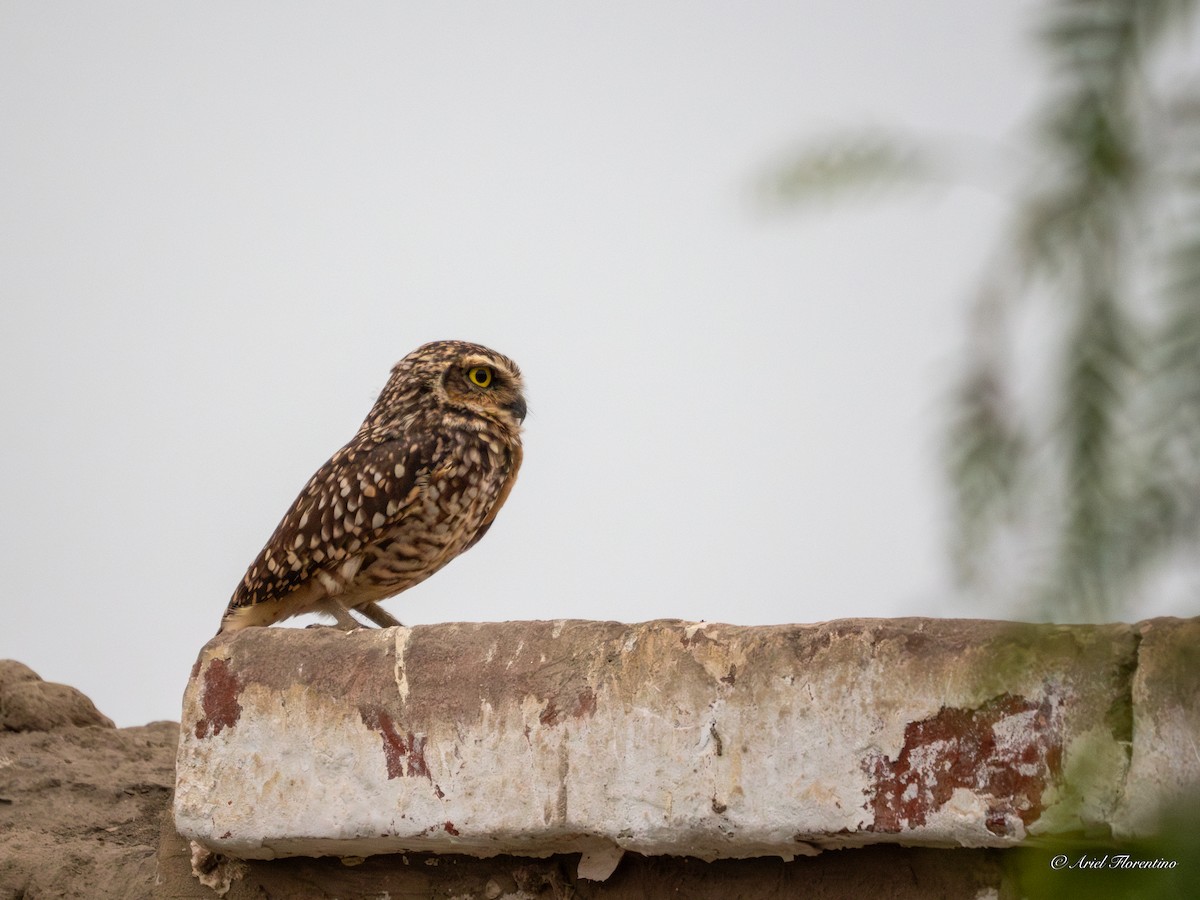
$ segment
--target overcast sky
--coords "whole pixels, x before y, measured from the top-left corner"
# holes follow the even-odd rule
[[[803,141],[848,126],[881,126],[1001,151],[1026,123],[1041,75],[1028,38],[1028,2],[614,2],[44,3],[0,2],[0,402],[3,412],[3,597],[0,653],[83,690],[122,726],[175,717],[191,663],[215,630],[233,588],[309,475],[356,430],[398,358],[429,339],[460,338],[488,344],[518,361],[529,385],[525,464],[517,488],[485,541],[430,580],[385,605],[405,623],[571,617],[637,621],[663,617],[759,624],[864,616],[1004,614],[956,603],[948,584],[938,438],[948,383],[958,368],[966,301],[1008,209],[1005,198],[970,183],[804,216],[767,214],[752,201],[756,177]]]

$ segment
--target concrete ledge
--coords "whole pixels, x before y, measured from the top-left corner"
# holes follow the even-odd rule
[[[1043,834],[1134,835],[1153,829],[1158,803],[1200,783],[1194,736],[1200,732],[1200,620],[1154,620],[1137,625],[1043,626],[975,620],[842,620],[813,626],[744,627],[664,621],[635,624],[575,621],[454,624],[363,631],[248,629],[214,639],[202,650],[184,699],[174,815],[180,834],[218,852],[252,860],[294,855],[364,856],[412,851],[492,856],[583,852],[581,875],[603,878],[625,850],[716,859],[813,854],[822,849],[891,842],[936,847],[1006,847]]]

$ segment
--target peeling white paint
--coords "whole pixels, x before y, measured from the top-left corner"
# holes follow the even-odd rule
[[[395,637],[395,680],[397,685],[398,695],[401,702],[406,702],[409,695],[409,688],[406,665],[406,649],[412,635],[412,629],[404,626],[394,627]]]

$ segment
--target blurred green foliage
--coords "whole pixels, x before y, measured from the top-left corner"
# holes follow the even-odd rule
[[[1076,841],[1065,839],[1005,851],[1005,879],[1007,896],[1024,900],[1056,900],[1067,897],[1084,897],[1096,900],[1192,900],[1200,896],[1200,819],[1197,815],[1197,798],[1182,798],[1162,816],[1159,832],[1154,837],[1119,841]]]
[[[1055,0],[1038,7],[1038,41],[1048,74],[1026,149],[1010,227],[984,273],[969,316],[965,368],[953,389],[945,462],[953,494],[952,557],[965,593],[1002,594],[1023,615],[1075,622],[1129,616],[1150,575],[1182,549],[1195,548],[1200,537],[1200,85],[1199,72],[1166,65],[1175,42],[1192,30],[1195,0]],[[795,205],[842,195],[852,188],[907,184],[953,175],[938,170],[939,153],[874,133],[818,141],[770,174],[764,186],[776,202]],[[1057,338],[1048,383],[1031,392],[1027,348],[1016,346],[1022,318],[1052,323]]]

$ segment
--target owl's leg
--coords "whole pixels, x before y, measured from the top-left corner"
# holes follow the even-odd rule
[[[363,615],[381,628],[395,627],[402,626],[402,623],[396,619],[380,607],[377,603],[372,601],[357,607],[356,607]]]
[[[363,624],[353,618],[347,609],[340,601],[333,597],[327,597],[314,607],[317,612],[332,616],[336,621],[336,627],[348,632],[364,628]]]

